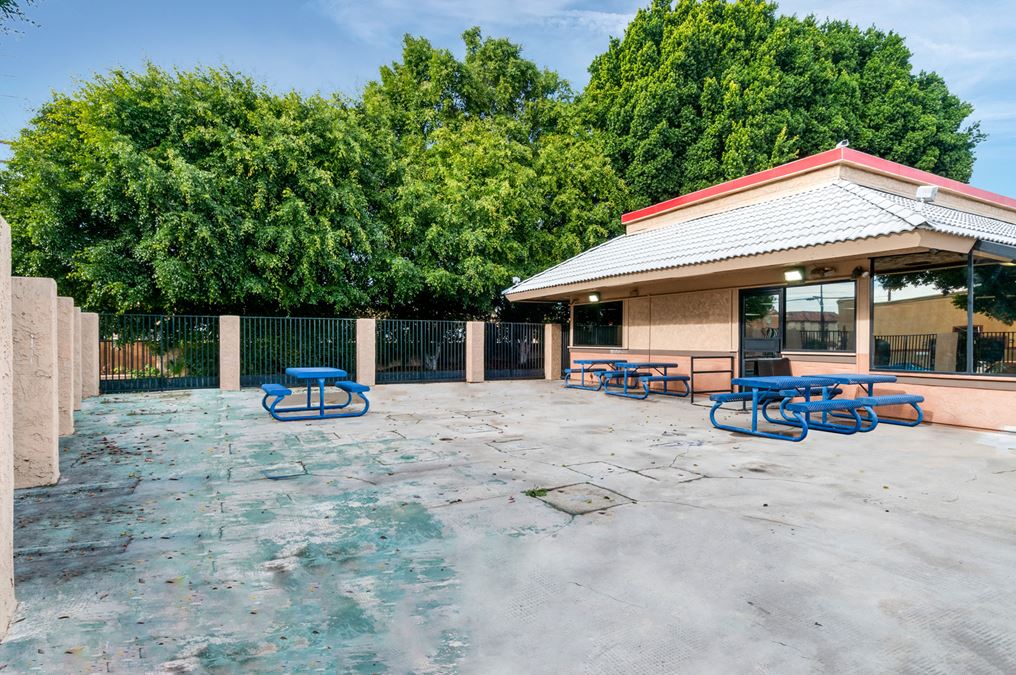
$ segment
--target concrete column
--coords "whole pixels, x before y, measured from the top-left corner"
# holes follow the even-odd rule
[[[73,392],[74,398],[74,410],[80,410],[82,399],[82,353],[81,330],[81,317],[82,313],[79,307],[75,307],[74,328],[74,370],[73,374],[74,382]]]
[[[376,383],[376,321],[372,319],[356,319],[356,382],[373,387]]]
[[[559,324],[545,324],[544,333],[544,348],[545,380],[555,380],[561,378],[562,366],[562,326]]]
[[[219,373],[220,389],[234,391],[240,390],[240,317],[235,315],[222,315],[219,321]]]
[[[59,432],[61,436],[72,434],[74,430],[74,348],[75,336],[74,332],[75,316],[75,310],[72,298],[60,296],[57,301],[58,313],[58,380],[57,384],[59,413]]]
[[[57,288],[55,280],[44,278],[13,277],[12,282],[12,316],[13,344],[14,478],[15,488],[31,487],[54,484],[59,480],[59,422],[58,417]]]
[[[471,383],[479,383],[484,381],[485,372],[484,353],[485,323],[480,321],[469,321],[466,325],[466,382]]]
[[[6,634],[16,604],[14,592],[13,569],[13,429],[12,348],[11,305],[11,275],[10,230],[5,220],[0,216],[0,637]]]
[[[81,360],[82,382],[82,396],[86,398],[98,396],[100,392],[99,359],[99,314],[86,312],[81,314],[81,336],[80,340],[82,352]]]

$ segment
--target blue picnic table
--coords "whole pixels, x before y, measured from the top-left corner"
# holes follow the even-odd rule
[[[815,397],[819,401],[829,400],[829,391],[838,384],[834,379],[811,376],[773,376],[769,377],[747,377],[733,378],[730,383],[743,391],[726,394],[715,394],[710,397],[715,403],[709,414],[711,421],[716,428],[775,439],[801,441],[807,434],[810,427],[838,433],[854,433],[862,428],[862,420],[856,413],[855,407],[843,401],[838,401],[836,406],[853,411],[854,427],[828,423],[825,415],[826,411],[812,405]],[[714,415],[723,403],[736,402],[751,403],[751,428],[719,423]],[[758,424],[760,412],[767,422],[792,426],[801,429],[800,434],[790,435],[760,430]],[[779,402],[781,419],[771,418],[767,411],[767,406]],[[795,398],[803,398],[805,404],[810,404],[804,409],[799,410],[788,404]],[[822,413],[822,420],[816,423],[810,418],[813,411]]]
[[[642,386],[642,391],[631,391],[630,381],[638,377],[653,377],[653,372],[657,373],[657,379],[663,382],[664,387],[660,394],[687,396],[687,392],[676,392],[668,391],[667,386],[669,369],[678,367],[677,363],[648,361],[640,362],[626,362],[616,363],[614,371],[600,375],[604,383],[605,394],[636,399],[645,399],[649,394],[649,383],[645,382]],[[620,379],[622,384],[614,386],[621,391],[610,391],[609,379]],[[687,379],[682,376],[683,381]]]
[[[590,366],[603,365],[608,365],[612,367],[627,361],[620,359],[577,359],[572,362],[580,367],[580,377],[579,384],[570,384],[570,377],[573,369],[567,369],[565,372],[565,382],[564,387],[569,388],[575,388],[594,391],[600,390],[604,385],[603,379],[598,378],[597,386],[590,386],[585,384],[585,378],[587,374],[592,374],[596,375],[602,371],[589,368]]]
[[[332,367],[289,367],[285,372],[289,376],[307,383],[306,405],[277,407],[282,400],[293,393],[290,389],[280,384],[266,384],[261,386],[265,394],[261,405],[275,418],[281,421],[287,421],[359,416],[365,414],[369,408],[369,402],[365,395],[370,390],[369,386],[347,380],[348,374],[345,370]],[[325,404],[325,384],[330,381],[335,381],[335,386],[347,394],[347,400],[342,403]],[[363,409],[354,412],[332,413],[328,412],[344,408],[350,405],[354,393],[364,403]],[[316,383],[318,393],[318,400],[316,405],[313,401],[313,391]],[[289,413],[314,413],[312,414],[294,415]],[[269,397],[274,397],[272,403],[268,403]]]
[[[875,406],[889,405],[908,405],[916,412],[916,418],[912,420],[893,419],[886,417],[879,417],[875,424],[870,423],[860,431],[870,431],[878,423],[910,427],[919,425],[923,420],[923,411],[919,405],[923,398],[919,396],[900,394],[884,396],[876,396],[874,389],[875,384],[898,382],[896,376],[887,374],[855,373],[837,373],[839,374],[817,375],[813,377],[831,379],[842,385],[859,385],[867,395],[864,399],[873,410]],[[833,412],[827,413],[832,417],[845,418],[843,412]]]

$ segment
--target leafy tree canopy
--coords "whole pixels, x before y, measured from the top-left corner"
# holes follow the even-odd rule
[[[842,22],[819,23],[812,17],[778,16],[776,4],[759,0],[654,0],[650,6],[639,11],[621,39],[613,39],[608,50],[594,60],[590,68],[591,80],[581,99],[591,123],[605,131],[610,157],[642,206],[830,148],[847,138],[853,148],[966,182],[972,173],[974,146],[984,138],[976,124],[962,126],[973,107],[953,96],[937,73],[914,73],[903,37]]]
[[[291,94],[275,96],[249,79],[227,71],[205,70],[174,74],[152,66],[139,73],[115,72],[95,79],[70,96],[59,95],[45,105],[14,145],[14,154],[4,174],[0,207],[14,227],[16,268],[19,273],[57,278],[61,292],[75,296],[85,307],[119,311],[262,310],[276,312],[321,305],[339,313],[370,302],[369,273],[380,234],[368,213],[367,191],[372,189],[375,158],[355,112],[339,101]]]
[[[502,39],[484,39],[475,27],[464,34],[466,54],[462,61],[422,39],[406,37],[402,61],[382,69],[381,79],[367,86],[363,99],[364,119],[392,142],[395,159],[382,207],[389,237],[391,310],[401,315],[448,315],[448,308],[460,308],[467,315],[482,315],[501,305],[500,291],[511,284],[512,276],[526,277],[620,232],[618,213],[627,205],[626,189],[611,167],[599,136],[577,124],[567,83],[522,57],[520,47]]]

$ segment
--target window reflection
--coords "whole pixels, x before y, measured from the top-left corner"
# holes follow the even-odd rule
[[[786,288],[785,294],[785,350],[850,351],[855,350],[855,286],[853,282],[838,282]]]
[[[574,344],[588,346],[622,346],[623,316],[623,302],[605,302],[579,305],[574,306]]]
[[[973,328],[974,342],[972,370],[977,373],[1000,374],[1016,374],[1016,265],[982,261],[977,261],[974,268],[974,278],[973,295],[974,301]],[[965,340],[961,363],[965,370],[966,353]]]

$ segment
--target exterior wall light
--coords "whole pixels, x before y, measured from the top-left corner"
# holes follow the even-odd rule
[[[589,302],[595,303],[600,301],[600,296],[598,292],[593,292],[588,295],[588,298]]]
[[[804,280],[804,269],[800,267],[795,268],[791,268],[784,271],[784,279],[788,282],[799,282]]]

